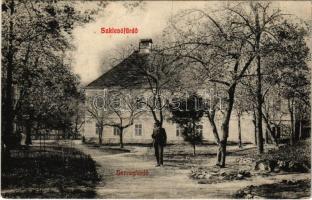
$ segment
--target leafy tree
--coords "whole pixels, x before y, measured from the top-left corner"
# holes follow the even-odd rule
[[[284,21],[282,25],[276,28],[277,39],[281,41],[279,47],[275,47],[279,50],[271,57],[269,64],[273,64],[277,67],[279,80],[278,84],[279,88],[279,93],[283,98],[287,100],[288,108],[291,119],[291,130],[290,143],[293,145],[297,137],[296,136],[296,122],[300,120],[301,117],[298,111],[300,110],[307,109],[303,112],[309,113],[310,107],[310,70],[307,64],[310,58],[309,49],[307,46],[305,38],[307,37],[307,32],[305,28],[300,24],[296,24],[292,22],[288,21]]]
[[[293,115],[294,99],[299,100],[301,105],[305,105],[309,108],[309,82],[310,84],[309,69],[307,66],[307,62],[309,59],[309,50],[306,44],[305,38],[308,36],[304,24],[288,19],[276,24],[271,30],[271,37],[262,42],[262,47],[261,62],[263,63],[261,76],[262,86],[262,92],[261,96],[262,104],[262,117],[266,125],[270,137],[275,144],[277,144],[277,140],[274,135],[271,125],[278,126],[281,122],[282,118],[287,114],[285,111],[280,109],[281,105],[288,105],[291,118],[291,124],[293,124],[291,130],[295,130]],[[249,87],[249,95],[253,96],[254,100],[258,94],[253,91],[257,84],[253,79],[256,69],[252,68],[247,74],[242,83],[247,87]]]
[[[182,134],[185,141],[189,142],[193,147],[193,154],[196,155],[196,145],[202,143],[202,139],[203,137],[202,133],[198,130],[198,124],[203,116],[205,112],[204,105],[202,97],[198,96],[197,94],[193,94],[184,98],[175,99],[173,103],[169,105],[169,109],[172,115],[172,116],[169,120],[177,124],[181,127],[183,128]]]
[[[24,123],[27,128],[28,143],[30,143],[30,131],[34,121],[45,124],[48,120],[50,115],[58,115],[62,117],[64,112],[72,97],[75,98],[75,89],[78,85],[76,76],[71,73],[69,69],[70,64],[65,55],[67,51],[73,48],[71,44],[71,33],[73,28],[77,25],[90,21],[91,17],[91,11],[87,10],[81,12],[76,9],[73,2],[55,1],[39,1],[7,0],[2,3],[2,87],[3,94],[2,109],[2,115],[8,116],[3,120],[3,142],[9,146],[13,132],[13,123],[17,118]],[[64,125],[69,123],[62,121]]]

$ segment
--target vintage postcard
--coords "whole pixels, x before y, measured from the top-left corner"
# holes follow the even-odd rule
[[[312,1],[94,1],[72,0],[2,0],[1,9],[1,192],[2,198],[90,199],[249,199],[253,198],[286,199],[311,198],[311,89]]]

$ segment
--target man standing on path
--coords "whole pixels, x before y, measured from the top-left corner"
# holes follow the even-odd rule
[[[156,167],[163,166],[163,151],[164,147],[166,144],[167,137],[165,129],[161,127],[160,122],[156,122],[154,125],[153,133],[152,135],[153,141],[153,145],[155,150],[155,154],[157,162],[157,163]]]

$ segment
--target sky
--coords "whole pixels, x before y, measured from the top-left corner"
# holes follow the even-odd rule
[[[116,56],[126,45],[131,44],[138,45],[140,39],[145,38],[150,38],[154,39],[161,34],[163,30],[166,26],[169,19],[182,9],[209,7],[208,8],[215,8],[223,2],[207,1],[144,1],[137,7],[129,9],[125,2],[119,1],[109,2],[107,6],[96,16],[94,21],[74,29],[73,33],[75,49],[73,53],[73,71],[80,76],[82,84],[86,85],[97,78],[112,67],[112,58]],[[278,6],[286,13],[292,14],[302,19],[307,20],[312,19],[312,5],[311,1],[275,1],[274,3]],[[138,34],[102,34],[100,31],[102,27],[109,27],[122,28],[120,27],[138,28]],[[84,6],[92,7],[97,6],[96,2],[86,2]],[[309,41],[309,46],[312,46],[311,41]]]

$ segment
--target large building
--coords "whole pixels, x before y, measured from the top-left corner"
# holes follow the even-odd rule
[[[94,97],[98,95],[102,95],[104,91],[115,89],[120,90],[125,89],[129,89],[144,93],[144,88],[146,84],[143,77],[140,77],[140,73],[138,73],[140,62],[133,64],[130,60],[140,59],[139,58],[141,54],[148,54],[152,52],[152,39],[145,39],[140,41],[138,50],[134,51],[130,56],[86,86],[85,91],[88,98]],[[135,119],[133,125],[124,130],[123,139],[124,143],[151,143],[151,137],[154,121],[150,112],[146,112]],[[255,131],[252,114],[243,114],[241,117],[241,132],[242,142],[247,142],[254,143],[255,139]],[[166,130],[169,144],[184,141],[181,133],[181,129],[178,125],[165,120],[164,121],[163,126]],[[84,126],[83,133],[84,137],[88,139],[92,138],[97,139],[98,129],[96,120],[90,115],[86,113],[86,122]],[[202,133],[204,141],[213,142],[214,138],[210,124],[207,117],[203,117],[201,122],[197,125],[197,131]],[[106,126],[103,131],[103,143],[118,143],[119,141],[118,128]],[[230,121],[230,131],[228,141],[237,142],[238,140],[238,121],[234,111]],[[221,120],[217,115],[217,127],[220,128]]]

